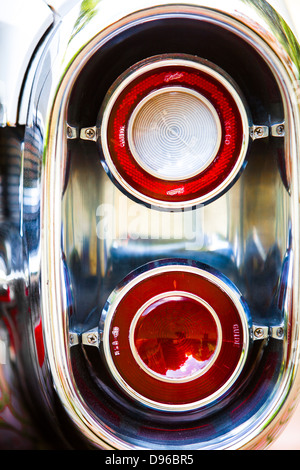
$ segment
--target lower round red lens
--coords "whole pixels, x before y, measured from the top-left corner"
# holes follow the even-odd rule
[[[226,395],[238,378],[246,360],[249,344],[248,320],[250,319],[246,305],[229,281],[220,274],[211,273],[208,267],[200,267],[183,264],[175,265],[162,262],[159,266],[150,264],[143,268],[145,272],[130,275],[121,288],[113,292],[103,313],[104,330],[102,346],[107,365],[113,377],[121,388],[134,399],[146,405],[162,410],[178,411],[195,409],[210,403]]]
[[[193,378],[198,375],[209,365],[216,353],[219,336],[217,324],[212,314],[204,304],[193,298],[182,295],[172,295],[155,301],[145,308],[139,316],[134,329],[133,338],[134,347],[140,359],[148,372],[158,376],[163,380],[180,380]]]

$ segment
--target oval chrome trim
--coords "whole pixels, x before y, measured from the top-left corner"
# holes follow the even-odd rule
[[[207,442],[192,443],[189,449],[260,449],[268,446],[283,426],[287,413],[299,399],[300,374],[299,369],[300,346],[299,337],[299,193],[298,160],[300,145],[300,116],[297,96],[299,92],[299,64],[295,63],[293,55],[295,39],[292,32],[285,23],[283,27],[278,14],[264,1],[265,9],[241,0],[231,0],[227,2],[216,0],[206,0],[200,3],[194,0],[188,5],[170,3],[160,4],[151,1],[139,2],[137,7],[146,9],[135,11],[135,5],[123,2],[120,10],[110,11],[109,2],[101,2],[97,14],[75,35],[68,37],[65,42],[60,42],[59,57],[52,71],[51,89],[33,90],[31,104],[41,121],[36,125],[41,135],[42,143],[39,157],[43,164],[43,180],[36,185],[41,188],[41,224],[43,228],[38,240],[38,250],[30,249],[28,254],[30,270],[29,277],[33,284],[39,286],[41,294],[40,306],[34,306],[42,312],[46,353],[49,358],[48,372],[62,406],[70,417],[74,425],[93,446],[104,449],[142,449],[146,446],[141,440],[126,436],[102,423],[89,408],[77,387],[72,370],[68,334],[68,319],[66,313],[67,295],[64,289],[61,262],[61,198],[66,157],[64,134],[66,122],[66,109],[71,88],[80,72],[94,53],[119,32],[138,24],[162,18],[190,18],[219,25],[247,43],[260,54],[275,76],[282,93],[286,114],[286,124],[289,130],[286,136],[286,148],[289,173],[291,208],[291,267],[289,271],[289,290],[286,300],[286,315],[290,322],[290,339],[292,347],[285,355],[282,364],[281,379],[273,394],[263,407],[242,426],[223,435],[215,435]],[[74,14],[64,20],[68,31],[74,31]],[[51,388],[46,384],[44,388],[48,403],[54,404]],[[43,71],[40,67],[37,73],[35,86]],[[45,383],[45,375],[40,372],[41,382]]]

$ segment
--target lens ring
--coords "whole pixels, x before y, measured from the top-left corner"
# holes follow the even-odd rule
[[[220,401],[233,389],[241,374],[246,362],[250,345],[249,325],[251,324],[251,317],[248,308],[237,289],[226,277],[205,265],[179,260],[175,263],[169,259],[158,263],[151,263],[132,273],[112,292],[102,313],[100,325],[100,333],[102,340],[100,347],[104,361],[113,379],[123,392],[140,404],[158,410],[175,412],[195,410]],[[216,314],[221,326],[222,340],[219,344],[216,356],[207,369],[190,380],[186,376],[184,381],[166,381],[145,369],[135,357],[130,342],[130,332],[135,315],[147,302],[165,294],[170,295],[170,292],[184,292],[202,299]]]
[[[130,329],[129,335],[131,351],[136,361],[145,372],[160,380],[172,383],[177,382],[185,382],[193,380],[202,375],[211,367],[217,358],[220,351],[222,340],[222,331],[219,319],[216,313],[209,304],[199,297],[190,293],[181,291],[173,291],[171,292],[166,292],[148,300],[139,310],[133,319]],[[159,301],[163,300],[163,301],[176,298],[179,297],[191,299],[203,306],[209,313],[215,325],[217,332],[217,343],[213,352],[207,363],[204,367],[197,368],[193,374],[186,375],[181,378],[175,377],[169,378],[150,369],[142,359],[136,347],[134,335],[138,322],[145,313],[149,307],[151,307]]]

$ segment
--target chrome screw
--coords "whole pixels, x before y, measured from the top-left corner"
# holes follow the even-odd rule
[[[262,328],[256,328],[254,332],[254,334],[256,338],[260,338],[263,337],[264,332]]]
[[[283,336],[284,331],[282,327],[278,327],[280,328],[277,328],[276,334],[278,338],[282,338]]]
[[[95,133],[94,129],[91,128],[87,128],[85,131],[85,136],[89,139],[93,139],[95,137]]]
[[[67,129],[67,137],[71,138],[73,136],[73,132],[71,127],[68,126]]]
[[[77,137],[77,130],[76,128],[69,125],[67,125],[66,129],[66,133],[67,139],[76,139]]]
[[[257,127],[254,132],[255,132],[255,136],[258,137],[262,137],[264,135],[264,131],[262,127]]]
[[[97,342],[98,336],[96,333],[89,333],[87,336],[87,340],[89,344],[95,344]]]
[[[76,333],[70,333],[69,336],[69,346],[71,347],[77,344],[78,344],[78,337]]]
[[[284,131],[284,126],[285,125],[282,124],[278,125],[276,129],[277,135],[283,135]]]

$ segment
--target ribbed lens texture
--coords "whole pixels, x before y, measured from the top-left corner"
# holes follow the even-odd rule
[[[143,363],[149,371],[165,379],[175,380],[190,379],[202,372],[212,359],[216,350],[218,337],[217,325],[211,313],[202,304],[195,300],[181,295],[159,300],[147,307],[138,320],[134,332],[134,341],[135,347]]]
[[[201,95],[193,93],[187,89],[173,91],[172,88],[167,88],[159,93],[154,93],[145,100],[139,108],[133,120],[131,133],[132,141],[130,148],[134,156],[145,170],[164,179],[174,179],[179,180],[193,176],[198,173],[209,164],[216,153],[219,143],[218,139],[220,126],[217,114],[212,111]]]

